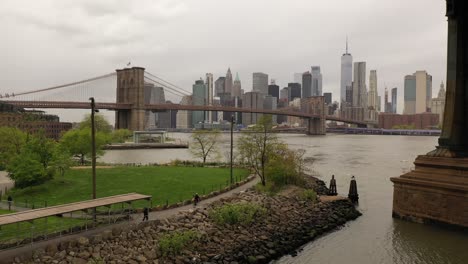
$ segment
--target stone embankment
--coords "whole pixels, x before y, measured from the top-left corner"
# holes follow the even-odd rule
[[[345,199],[339,199],[326,202],[314,202],[298,195],[303,191],[295,187],[292,190],[276,196],[269,196],[250,190],[220,200],[213,203],[206,208],[197,208],[193,210],[183,212],[178,215],[168,219],[152,221],[130,226],[126,228],[116,228],[88,238],[82,237],[78,239],[57,244],[51,244],[44,250],[34,252],[32,262],[39,263],[175,263],[266,263],[283,255],[292,253],[300,247],[313,239],[342,225],[349,220],[357,218],[360,214],[351,202]],[[249,225],[219,225],[213,222],[210,217],[211,208],[216,208],[228,203],[254,203],[265,208],[266,213]],[[184,230],[192,230],[198,235],[177,254],[164,256],[159,243],[162,236]],[[16,263],[24,262],[17,258]]]

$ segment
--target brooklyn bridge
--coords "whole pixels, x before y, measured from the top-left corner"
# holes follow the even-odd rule
[[[99,109],[115,111],[115,127],[133,130],[146,130],[145,113],[149,111],[158,112],[173,110],[200,111],[217,111],[243,113],[252,113],[291,116],[297,117],[307,120],[307,133],[312,135],[325,134],[325,124],[326,120],[352,124],[362,127],[372,126],[376,123],[359,120],[352,120],[326,114],[323,100],[314,100],[310,98],[301,103],[301,108],[292,110],[288,108],[282,109],[266,109],[205,104],[201,105],[166,103],[150,103],[145,92],[145,85],[149,83],[163,88],[165,92],[179,97],[190,95],[189,92],[166,81],[140,67],[117,69],[115,72],[83,80],[51,87],[20,92],[0,95],[0,100],[18,107],[38,109],[90,109],[91,105],[87,98],[96,96],[96,108]],[[103,88],[99,85],[107,80],[115,84]],[[108,96],[115,93],[115,97]]]

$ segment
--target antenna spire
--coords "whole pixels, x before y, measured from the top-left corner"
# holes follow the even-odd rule
[[[346,36],[346,54],[348,54],[348,36]]]

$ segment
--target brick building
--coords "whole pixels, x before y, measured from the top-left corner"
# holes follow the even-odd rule
[[[381,113],[379,116],[379,128],[390,129],[395,128],[395,126],[412,126],[416,129],[430,129],[436,127],[439,123],[439,114],[429,113],[425,113],[415,114],[402,115],[389,113]]]

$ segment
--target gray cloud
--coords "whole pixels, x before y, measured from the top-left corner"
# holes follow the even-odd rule
[[[384,85],[399,87],[399,95],[403,94],[403,76],[425,68],[433,77],[434,95],[438,90],[438,84],[445,79],[446,51],[446,33],[445,2],[441,0],[354,0],[334,0],[326,1],[292,0],[287,1],[273,0],[144,0],[136,1],[114,0],[6,0],[0,2],[0,29],[3,34],[0,50],[3,60],[0,70],[3,74],[4,88],[0,92],[40,88],[99,75],[123,67],[130,61],[190,91],[192,83],[207,72],[213,72],[216,78],[225,73],[228,67],[239,73],[245,90],[251,90],[251,72],[264,71],[283,87],[292,80],[293,73],[308,71],[312,65],[321,65],[324,81],[324,90],[332,92],[335,100],[339,98],[340,56],[344,51],[345,37],[349,36],[351,52],[355,61],[367,61],[367,70],[377,69],[379,92],[383,97]]]

